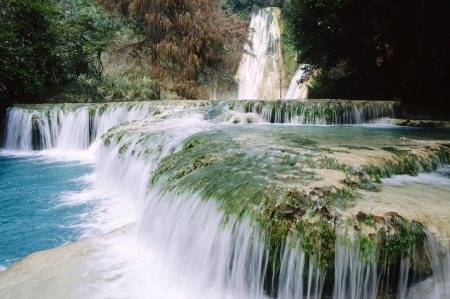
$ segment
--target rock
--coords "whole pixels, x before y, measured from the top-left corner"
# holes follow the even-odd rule
[[[288,217],[292,217],[294,213],[294,211],[292,210],[283,210],[285,211],[281,211],[281,215],[286,218]]]
[[[319,212],[322,216],[328,220],[332,219],[331,218],[329,210],[324,206],[319,210]]]
[[[360,231],[359,227],[356,225],[354,225],[355,232],[356,231]]]
[[[367,174],[364,174],[363,177],[366,182],[370,182],[371,181],[371,177]]]
[[[276,209],[276,207],[271,207],[268,211],[269,216],[268,214],[269,219],[272,219],[274,215],[274,213]]]
[[[360,211],[356,214],[355,218],[356,216],[356,220],[361,222],[366,220],[367,216],[366,214]]]
[[[382,216],[385,217],[398,218],[402,218],[398,213],[394,212],[390,212],[386,213]]]
[[[307,198],[306,194],[300,191],[295,190],[291,190],[293,191],[290,191],[290,194],[294,196],[294,197],[298,199],[299,203],[302,205],[306,205],[307,203],[306,197]]]
[[[374,216],[374,222],[377,223],[383,223],[385,222],[385,218],[384,218],[381,216]]]
[[[422,228],[424,227],[423,224],[417,221],[413,220],[411,223],[411,227],[422,227]]]

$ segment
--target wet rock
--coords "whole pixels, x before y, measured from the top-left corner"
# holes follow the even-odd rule
[[[376,223],[380,223],[378,224],[383,223],[385,222],[385,218],[381,216],[374,216],[374,222]]]
[[[355,232],[356,231],[360,231],[360,228],[356,225],[354,225]]]
[[[270,209],[269,207],[268,214],[268,218],[271,219],[272,219],[275,213],[276,207],[271,207]]]
[[[324,205],[319,211],[319,212],[325,219],[330,220],[331,218],[330,212],[329,211]]]
[[[364,173],[363,178],[366,182],[370,182],[371,181],[371,177],[367,174],[365,174]]]
[[[286,218],[292,217],[294,215],[294,211],[292,210],[283,210],[285,211],[281,211],[281,215]]]
[[[424,227],[423,224],[417,221],[413,220],[411,223],[411,227],[414,228],[419,228],[417,227],[422,228]]]
[[[349,187],[352,187],[358,184],[354,181],[348,178],[347,178],[343,180],[342,183]]]
[[[320,206],[323,202],[323,198],[317,197],[319,196],[315,196],[311,199],[311,203],[316,204],[314,205]]]
[[[295,190],[291,190],[290,192],[289,190],[288,196],[292,196],[298,200],[301,205],[306,205],[307,203],[307,195],[304,193],[300,191]]]
[[[388,217],[393,218],[398,218],[402,219],[404,218],[397,213],[395,212],[389,212],[387,213],[386,213],[382,216],[386,218]]]
[[[357,221],[362,222],[366,220],[367,216],[366,214],[360,211],[360,212],[357,213],[356,216],[355,215]]]

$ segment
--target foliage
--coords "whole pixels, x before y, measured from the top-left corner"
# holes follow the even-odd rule
[[[242,52],[242,45],[248,38],[247,23],[237,18],[227,18],[214,0],[203,0],[187,1],[183,0],[171,1],[150,0],[144,5],[138,0],[119,1],[115,0],[101,0],[100,3],[109,10],[118,10],[126,16],[146,21],[142,33],[145,37],[138,45],[143,53],[147,48],[151,56],[151,71],[156,97],[159,98],[161,89],[171,91],[184,98],[197,98],[205,96],[205,91],[201,88],[200,83],[209,83],[215,88],[216,83],[221,79],[230,80],[237,69],[236,59],[228,59],[232,57],[240,57]]]
[[[2,66],[0,69],[0,97],[4,98],[9,97],[19,98],[20,97],[27,97],[43,93],[46,86],[54,80],[54,74],[55,64],[57,60],[57,55],[56,48],[58,44],[57,33],[57,25],[58,15],[54,6],[50,1],[44,0],[12,0],[10,1],[0,1],[0,7],[1,11],[0,18],[0,59]]]
[[[307,64],[304,68],[305,72],[302,82],[310,81],[309,98],[347,98],[388,99],[396,97],[409,101],[426,98],[447,98],[450,91],[445,79],[447,70],[450,66],[450,59],[447,54],[450,49],[450,34],[448,30],[450,23],[450,4],[445,0],[431,1],[394,1],[378,0],[369,2],[353,0],[346,1],[334,0],[304,0],[300,1],[289,1],[285,7],[284,12],[287,19],[287,27],[294,39],[295,46],[299,53],[299,62]]]
[[[81,74],[63,85],[53,90],[53,94],[47,94],[47,102],[56,102],[73,103],[80,102],[87,103],[137,101],[145,101],[152,98],[151,80],[145,76],[141,77],[121,77],[116,75],[112,75],[108,73],[104,73],[101,77],[85,74]]]
[[[90,74],[99,78],[103,71],[102,54],[111,49],[115,42],[117,34],[121,24],[119,19],[100,10],[95,7],[85,8],[78,11],[66,3],[61,3],[60,7],[62,17],[60,30],[59,34],[61,39],[60,55],[62,59],[61,66],[64,70],[66,82],[82,74]]]
[[[222,9],[224,9],[229,15],[234,14],[238,15],[241,19],[249,20],[251,16],[251,12],[254,7],[273,7],[275,6],[282,7],[285,1],[283,0],[228,0],[222,5]]]
[[[78,102],[82,100],[88,102],[94,101],[104,94],[100,85],[109,88],[111,81],[109,77],[101,78],[104,70],[102,59],[103,54],[110,51],[114,45],[121,25],[119,19],[98,9],[98,5],[93,0],[89,1],[68,0],[64,1],[48,1],[15,0],[7,2],[2,2],[0,20],[2,27],[0,34],[0,56],[4,66],[0,71],[0,97],[7,98],[8,103],[14,101],[35,101],[45,97],[48,101],[55,101],[55,98],[72,102]],[[67,98],[68,95],[77,92],[81,92],[79,99]],[[93,95],[93,90],[98,91]]]

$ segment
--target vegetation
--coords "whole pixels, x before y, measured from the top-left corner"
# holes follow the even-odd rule
[[[286,0],[226,0],[222,7],[229,15],[236,14],[243,19],[250,20],[251,16],[251,12],[254,7],[282,7],[285,1]]]
[[[450,4],[445,0],[431,1],[389,1],[379,0],[368,2],[352,0],[348,1],[328,0],[304,0],[300,1],[288,1],[284,8],[287,26],[299,56],[299,61],[304,64],[305,74],[301,82],[309,82],[309,98],[385,99],[400,98],[405,104],[423,103],[430,99],[447,101],[450,90],[445,78],[447,70],[450,66],[450,59],[447,54],[450,49],[450,33],[447,29],[450,24]]]
[[[147,1],[147,5],[141,5],[141,1],[133,0],[124,1],[110,0],[98,1],[106,8],[112,11],[117,10],[127,17],[136,20],[142,20],[143,24],[140,33],[144,38],[133,46],[137,51],[145,53],[151,60],[151,75],[155,92],[155,97],[159,100],[162,91],[172,91],[183,98],[194,99],[202,98],[206,96],[205,86],[209,86],[212,91],[217,89],[219,83],[225,83],[226,87],[232,82],[243,50],[242,43],[247,42],[248,34],[248,23],[235,16],[226,17],[225,13],[220,9],[217,2],[213,0],[177,1]]]
[[[1,2],[2,13],[0,19],[2,26],[0,44],[0,52],[4,66],[0,71],[0,97],[4,99],[3,104],[8,105],[13,102],[35,102],[39,101],[54,102],[95,102],[113,100],[138,100],[148,95],[148,88],[141,88],[142,76],[133,82],[110,71],[110,63],[105,65],[105,53],[112,53],[128,27],[120,19],[103,11],[94,0],[87,1],[67,0],[54,1],[42,0],[38,1],[22,0]]]
[[[56,80],[59,59],[57,49],[59,44],[57,27],[58,15],[55,7],[50,1],[42,0],[12,0],[0,2],[0,59],[2,66],[0,70],[0,98],[32,96],[42,94],[47,86]]]

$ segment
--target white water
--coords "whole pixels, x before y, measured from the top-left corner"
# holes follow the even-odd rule
[[[296,72],[291,80],[291,81],[285,96],[284,95],[284,99],[306,99],[307,97],[307,91],[306,84],[304,84],[300,86],[298,82],[301,78],[303,74],[301,67],[300,66]]]
[[[241,114],[234,118],[245,124],[247,118],[252,117],[252,122],[285,123],[305,125],[334,125],[351,124],[384,123],[384,119],[389,118],[394,118],[394,105],[390,102],[379,102],[375,103],[360,101],[312,100],[306,101],[295,101],[290,100],[282,101],[271,101],[263,100],[259,101],[251,100],[238,100],[233,102],[233,110]],[[247,112],[253,114],[248,116]]]
[[[181,149],[185,140],[197,133],[212,130],[215,124],[204,119],[204,110],[198,108],[188,109],[181,106],[166,110],[180,112],[169,117],[169,111],[157,116],[147,115],[150,106],[139,105],[129,111],[119,105],[95,117],[95,125],[89,128],[88,107],[73,111],[50,110],[51,114],[60,115],[59,124],[53,134],[44,114],[40,132],[46,148],[56,147],[56,151],[67,150],[85,152],[91,143],[96,156],[94,180],[95,190],[110,198],[120,199],[121,204],[113,205],[114,209],[106,212],[121,219],[98,218],[104,225],[113,223],[116,227],[136,222],[137,226],[129,226],[116,232],[70,247],[57,249],[54,255],[39,254],[25,261],[26,267],[14,267],[0,278],[0,290],[5,289],[4,298],[232,298],[265,298],[264,277],[268,270],[268,254],[264,237],[260,229],[247,218],[238,221],[232,218],[224,226],[224,214],[218,210],[218,203],[213,200],[205,201],[197,192],[160,191],[167,178],[161,177],[152,190],[148,189],[149,180],[160,159]],[[344,236],[337,239],[335,280],[332,295],[336,299],[376,298],[379,287],[379,273],[375,266],[376,251],[366,257],[359,251],[358,240]],[[277,286],[278,298],[319,298],[332,291],[323,289],[325,274],[319,269],[315,258],[310,256],[308,273],[303,281],[306,257],[299,244],[287,246],[279,254],[280,278],[270,285]],[[31,122],[32,115],[38,115],[39,111],[27,112],[15,107],[10,114],[7,135],[10,149],[31,150]],[[439,250],[440,246],[430,234],[430,256],[434,273],[433,281],[439,287],[430,289],[439,298],[444,298],[448,293],[450,267],[448,250]],[[124,126],[118,126],[108,132],[114,136],[107,147],[99,136],[109,128],[131,118],[136,120]],[[405,280],[400,280],[399,299],[406,293]],[[27,274],[39,287],[25,285]],[[63,127],[79,130],[76,135]],[[88,129],[95,133],[94,138],[84,131]],[[425,296],[409,298],[429,298]],[[48,264],[50,257],[54,262]]]
[[[96,105],[75,107],[56,109],[52,108],[35,110],[34,109],[26,110],[15,108],[10,109],[8,113],[8,124],[6,132],[5,148],[13,150],[32,150],[33,148],[46,149],[56,148],[62,150],[80,151],[88,149],[91,143],[99,140],[101,136],[114,126],[146,116],[149,112],[149,104],[145,103],[133,104],[130,110],[129,104]],[[39,129],[39,139],[33,146],[33,121]]]
[[[238,74],[238,99],[269,99],[280,98],[280,81],[282,60],[280,53],[280,32],[277,21],[277,18],[273,10],[268,11],[265,9],[256,9],[252,15],[250,27],[254,29],[252,40],[252,46],[245,45],[244,49],[248,54],[244,54],[241,63]]]

